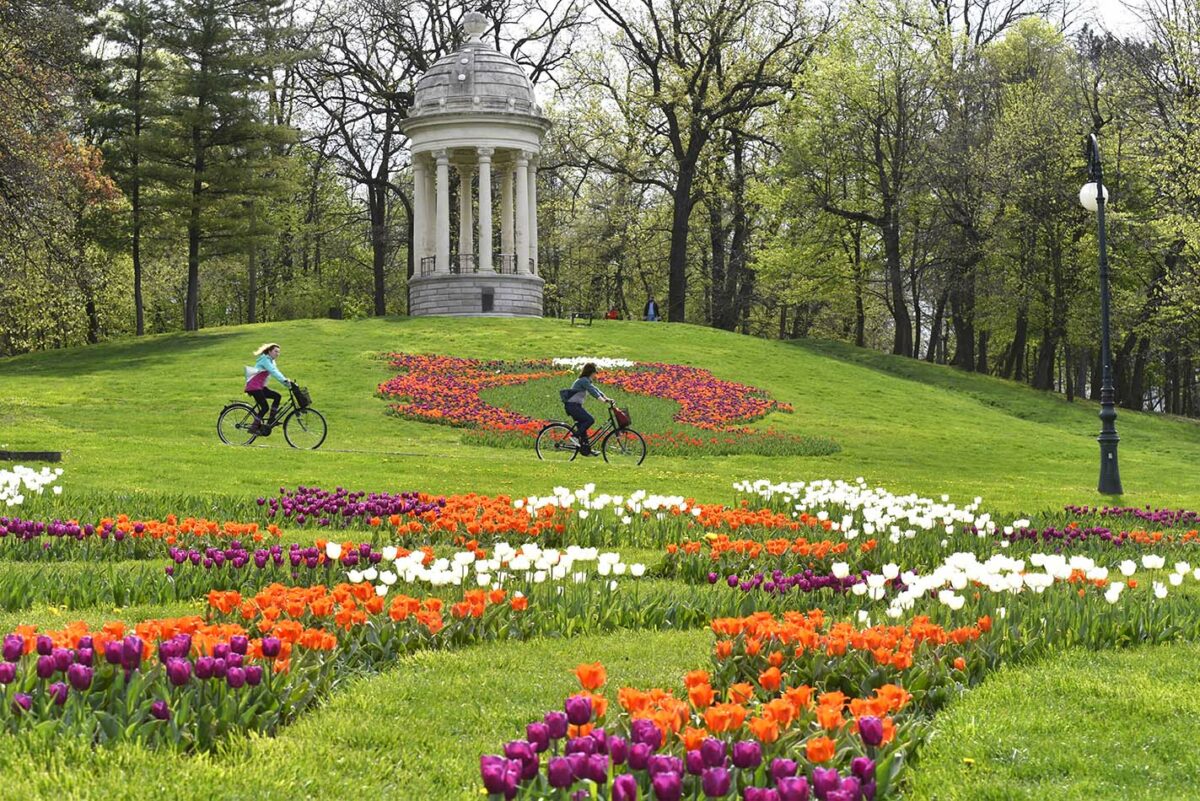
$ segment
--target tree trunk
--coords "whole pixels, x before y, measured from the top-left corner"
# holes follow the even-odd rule
[[[382,316],[386,314],[385,275],[388,245],[386,211],[386,188],[376,184],[368,188],[368,201],[371,226],[371,239],[374,288],[374,316]]]
[[[723,220],[723,204],[720,197],[713,193],[705,200],[708,211],[710,258],[708,273],[711,279],[711,302],[709,306],[711,326],[732,331],[731,298],[727,293],[728,285],[726,254],[726,232]]]
[[[980,330],[978,336],[977,359],[975,367],[976,372],[983,374],[988,374],[988,350],[989,332],[985,330]]]
[[[187,229],[188,243],[188,265],[184,328],[188,331],[195,331],[199,329],[199,270],[200,246],[202,233],[200,200],[203,189],[202,179],[205,163],[200,137],[202,132],[195,126],[192,130],[192,139],[194,159],[190,209]]]
[[[1023,301],[1018,308],[1014,330],[1014,337],[1001,368],[1001,376],[1007,379],[1024,380],[1024,365],[1028,334],[1028,307]]]
[[[669,255],[668,312],[667,318],[669,322],[686,322],[687,266],[687,255],[692,196],[696,170],[695,160],[684,160],[681,164],[673,196],[671,241]]]
[[[1072,374],[1072,369],[1074,361],[1072,357],[1073,350],[1068,342],[1064,347],[1064,386],[1066,395],[1068,402],[1073,402],[1075,397],[1075,392],[1074,377]]]
[[[925,360],[930,363],[934,362],[941,337],[941,331],[944,319],[945,310],[949,292],[944,289],[939,298],[936,308],[931,330],[931,334],[927,349]]]
[[[913,336],[911,319],[907,308],[903,285],[903,277],[899,223],[894,209],[888,209],[882,231],[883,236],[888,280],[892,305],[894,332],[893,354],[912,357],[913,352]]]
[[[135,335],[140,336],[144,335],[144,306],[142,284],[141,242],[141,224],[140,179],[137,175],[138,167],[138,158],[135,145],[135,154],[133,158],[133,166],[134,176],[131,195],[132,229],[132,247],[133,289],[135,312]]]
[[[958,275],[950,294],[951,320],[955,335],[955,352],[952,361],[953,366],[968,371],[973,370],[976,362],[974,349],[976,337],[974,326],[975,293],[973,273],[969,275]]]

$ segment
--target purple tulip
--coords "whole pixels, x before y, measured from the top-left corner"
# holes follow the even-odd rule
[[[213,646],[212,655],[215,659],[225,659],[229,654],[231,650],[228,643],[218,643]]]
[[[776,790],[772,788],[768,788],[746,787],[743,792],[743,801],[780,801],[780,796]]]
[[[702,741],[699,749],[706,767],[724,767],[726,758],[726,744],[720,739],[709,737]]]
[[[590,755],[596,752],[596,742],[589,737],[580,737],[576,738],[572,738],[566,743],[565,754],[580,753],[586,755]]]
[[[630,748],[628,758],[628,764],[631,769],[640,771],[646,769],[652,752],[649,746],[643,743],[637,743]]]
[[[547,768],[547,774],[549,783],[553,788],[560,789],[564,789],[570,786],[573,782],[574,778],[569,760],[564,757],[554,757],[549,760]]]
[[[592,702],[589,696],[576,695],[567,698],[564,707],[568,722],[574,725],[583,725],[591,721],[592,715]]]
[[[638,785],[636,778],[630,774],[622,774],[614,778],[612,785],[612,792],[611,797],[612,801],[637,801]]]
[[[601,754],[594,754],[588,757],[587,764],[587,778],[598,784],[602,784],[606,783],[608,778],[609,760],[607,755]]]
[[[625,763],[628,757],[629,747],[628,742],[625,738],[614,735],[609,735],[607,742],[607,751],[614,765],[621,765]]]
[[[818,767],[814,769],[813,777],[812,790],[818,799],[825,799],[830,792],[839,788],[841,783],[838,771],[834,768],[822,768]]]
[[[196,660],[195,667],[195,674],[198,679],[209,679],[214,675],[215,661],[211,656],[201,656]]]
[[[64,672],[74,661],[74,656],[70,650],[63,648],[54,648],[51,653],[51,656],[54,661],[55,669],[60,672]]]
[[[851,774],[864,782],[869,782],[874,778],[876,765],[874,761],[867,757],[855,757],[851,762]]]
[[[15,680],[16,672],[16,664],[12,662],[0,662],[0,685],[6,685],[11,683]]]
[[[635,720],[631,723],[631,730],[630,739],[636,743],[644,743],[650,746],[652,750],[658,751],[662,744],[662,735],[660,730],[652,721],[643,718]]]
[[[862,786],[862,794],[865,801],[874,801],[876,794],[876,782],[872,780],[864,783]]]
[[[706,798],[718,798],[723,797],[729,792],[731,784],[731,773],[724,768],[716,767],[705,770],[701,778],[701,785]]]
[[[857,801],[855,794],[848,790],[839,789],[831,791],[826,795],[824,801]]]
[[[574,780],[581,780],[586,779],[588,755],[577,752],[576,753],[568,754],[566,758],[569,765]]]
[[[53,676],[56,672],[55,661],[53,657],[48,655],[43,655],[38,657],[36,664],[36,671],[39,678],[43,679],[47,679]]]
[[[842,780],[839,789],[842,792],[846,792],[850,793],[852,801],[860,801],[861,797],[861,782],[857,777],[851,776]]]
[[[867,747],[876,747],[882,744],[883,738],[883,723],[878,717],[872,716],[864,716],[857,719],[860,736]]]
[[[526,725],[526,738],[533,746],[536,752],[541,753],[547,750],[550,744],[549,728],[547,724],[543,722],[536,722]]]
[[[557,711],[552,711],[545,714],[544,721],[548,725],[549,735],[552,740],[557,740],[566,736],[568,729],[568,719],[565,713]]]
[[[68,681],[73,688],[81,692],[90,688],[93,678],[93,671],[92,667],[78,663],[68,666],[66,673]]]
[[[809,786],[806,778],[790,776],[778,779],[776,785],[779,801],[809,801]]]
[[[654,776],[651,782],[652,791],[657,801],[679,801],[682,794],[682,781],[679,773],[665,772]]]
[[[244,667],[244,658],[242,655],[235,652],[231,652],[225,657],[225,661],[227,668],[232,667]]]
[[[175,657],[171,657],[165,662],[167,678],[173,686],[184,686],[189,682],[191,675],[191,664],[188,660]]]
[[[235,635],[230,638],[229,647],[232,652],[245,655],[247,652],[249,642],[247,637],[243,635]]]
[[[739,741],[733,745],[732,759],[734,766],[741,769],[756,768],[762,763],[762,750],[760,744],[754,741]]]
[[[136,669],[140,666],[143,654],[143,641],[135,635],[129,635],[121,642],[120,659],[120,664],[128,670],[132,670]]]
[[[275,637],[264,637],[261,644],[264,657],[269,658],[274,658],[278,656],[281,650],[281,642],[279,638]]]
[[[38,654],[42,656],[46,656],[51,654],[54,647],[52,639],[46,635],[37,635],[35,643],[35,649]]]
[[[230,688],[234,689],[238,689],[245,685],[246,681],[246,673],[244,668],[238,667],[228,667],[226,673],[226,680]]]
[[[24,638],[20,635],[14,634],[10,634],[4,637],[2,651],[3,659],[8,662],[17,662],[23,654],[24,648]]]
[[[481,763],[480,770],[485,790],[490,794],[501,794],[505,793],[507,766],[507,760],[503,757],[492,755],[485,755],[480,758]]]
[[[675,773],[682,776],[684,770],[684,764],[681,758],[660,754],[655,754],[648,759],[647,770],[651,777],[663,773]]]
[[[506,743],[504,747],[505,756],[510,762],[517,761],[521,767],[520,771],[522,780],[530,780],[537,776],[540,766],[540,762],[530,742],[517,740]]]
[[[245,668],[246,678],[246,683],[250,686],[259,686],[263,679],[265,673],[261,665],[252,665]]]
[[[213,670],[212,674],[215,679],[224,679],[227,674],[227,664],[225,660],[221,658],[217,658],[213,660]]]
[[[694,749],[686,752],[685,757],[685,762],[686,772],[690,775],[701,775],[706,769],[702,755],[699,749]]]
[[[32,706],[32,700],[31,696],[25,693],[16,693],[13,698],[12,705],[13,712],[17,714],[30,711]]]
[[[777,783],[782,778],[794,776],[798,769],[797,763],[793,760],[782,758],[774,758],[770,764],[770,774],[773,781]]]
[[[47,692],[54,700],[55,705],[61,706],[65,703],[69,694],[69,689],[66,683],[60,682],[55,682],[47,687]]]

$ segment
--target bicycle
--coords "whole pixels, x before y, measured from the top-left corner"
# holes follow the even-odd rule
[[[311,398],[306,390],[293,383],[289,387],[289,398],[276,415],[274,422],[260,421],[255,413],[254,406],[243,401],[232,401],[221,410],[217,423],[217,432],[222,442],[231,445],[249,445],[258,438],[268,436],[276,428],[282,426],[285,439],[291,447],[299,449],[316,449],[324,442],[327,432],[327,425],[323,416],[311,406]]]
[[[629,427],[630,419],[628,413],[609,404],[609,420],[590,438],[592,442],[600,441],[600,453],[606,462],[636,466],[642,463],[646,454],[646,444],[641,434]],[[581,447],[571,424],[556,421],[548,424],[539,431],[535,444],[535,452],[541,461],[573,461],[580,453]]]

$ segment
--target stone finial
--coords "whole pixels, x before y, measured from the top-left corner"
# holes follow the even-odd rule
[[[473,42],[478,42],[482,40],[483,34],[492,26],[485,15],[477,11],[472,11],[464,15],[463,20],[463,27],[468,36],[468,41]]]

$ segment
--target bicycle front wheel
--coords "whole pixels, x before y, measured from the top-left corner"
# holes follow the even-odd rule
[[[646,456],[646,448],[645,441],[639,433],[629,428],[616,430],[610,433],[604,438],[601,447],[602,454],[606,462],[634,466],[640,465]]]
[[[253,408],[245,403],[234,403],[225,407],[220,414],[217,423],[217,432],[222,442],[231,445],[248,445],[256,439],[256,435],[250,431],[256,419]]]
[[[567,462],[574,460],[578,453],[578,445],[570,426],[560,423],[553,423],[544,427],[539,433],[535,443],[535,451],[540,460]]]
[[[299,449],[316,449],[322,444],[326,436],[327,428],[326,421],[320,413],[310,407],[302,409],[297,409],[290,413],[285,420],[283,427],[285,439],[291,447]]]

